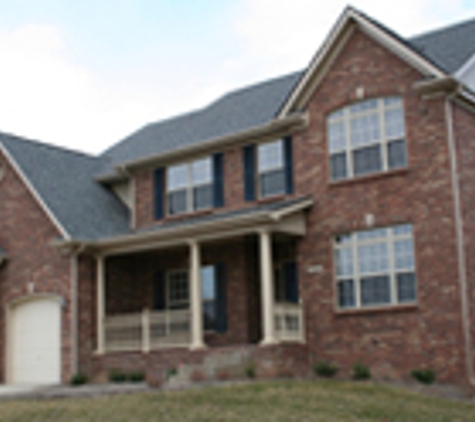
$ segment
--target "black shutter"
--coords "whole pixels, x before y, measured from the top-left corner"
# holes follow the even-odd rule
[[[256,198],[255,187],[256,182],[255,178],[256,154],[256,149],[254,144],[243,147],[243,152],[244,176],[244,196],[246,201],[252,201]]]
[[[227,285],[226,281],[225,266],[223,263],[220,263],[215,266],[216,286],[216,331],[222,333],[227,331],[227,296],[226,291]]]
[[[223,170],[224,172],[223,165],[223,153],[217,153],[213,155],[213,174],[214,184],[213,189],[214,203],[214,207],[224,207],[224,189]]]
[[[297,265],[294,261],[292,262],[288,262],[284,264],[283,268],[284,272],[285,288],[285,294],[287,302],[297,303],[299,299],[298,282],[298,276]]]
[[[154,213],[155,219],[162,219],[164,216],[164,194],[165,170],[162,166],[154,171]]]
[[[289,136],[284,138],[283,143],[284,141],[284,146],[285,168],[285,177],[286,193],[289,194],[293,193],[294,186],[293,185],[293,169],[292,138]]]
[[[164,274],[162,271],[157,271],[154,276],[153,285],[153,308],[156,310],[164,310],[166,302],[166,287],[165,283]]]

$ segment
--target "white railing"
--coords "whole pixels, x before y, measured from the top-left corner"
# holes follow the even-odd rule
[[[304,342],[304,328],[303,309],[301,304],[287,303],[274,303],[275,334],[277,341],[295,341]]]
[[[153,312],[146,310],[140,313],[134,313],[114,315],[105,317],[104,325],[105,345],[106,351],[125,351],[140,350],[145,352],[156,349],[174,347],[187,347],[190,343],[190,310],[174,310]]]

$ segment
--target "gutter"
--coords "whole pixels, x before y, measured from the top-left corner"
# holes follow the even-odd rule
[[[184,155],[204,153],[216,148],[223,148],[232,146],[247,142],[251,139],[256,140],[256,139],[275,136],[275,132],[280,131],[296,130],[307,126],[309,120],[307,112],[294,113],[286,117],[275,119],[262,126],[255,127],[239,132],[211,139],[207,141],[194,144],[160,154],[127,162],[122,165],[114,167],[118,174],[97,177],[96,181],[106,183],[125,179],[128,171],[151,166],[177,159],[181,159]]]
[[[458,266],[460,289],[462,312],[462,325],[465,345],[466,367],[469,383],[475,387],[475,381],[473,361],[470,316],[470,304],[468,298],[468,285],[467,278],[466,257],[464,245],[463,216],[461,206],[460,179],[457,160],[453,118],[453,109],[451,101],[459,92],[455,92],[446,98],[445,103],[445,110],[447,130],[447,136],[450,159],[452,185],[452,189],[454,194],[454,212],[456,235],[458,262]]]

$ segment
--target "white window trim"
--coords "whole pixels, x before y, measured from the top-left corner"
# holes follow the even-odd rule
[[[215,182],[213,171],[213,161],[212,156],[206,156],[187,161],[174,164],[167,167],[166,178],[166,198],[165,202],[166,208],[166,214],[170,216],[182,215],[205,210],[212,209],[214,205],[213,200],[209,207],[199,208],[195,209],[194,204],[194,189],[196,188],[210,185],[212,189]],[[186,187],[181,188],[169,189],[168,185],[169,173],[169,168],[185,164],[187,168],[187,183]],[[208,183],[193,183],[193,165],[196,161],[200,161],[205,159],[209,159],[211,167],[211,181]],[[186,189],[186,196],[187,206],[185,211],[173,213],[170,212],[169,203],[169,195],[172,193],[181,191]]]
[[[351,237],[350,243],[339,244],[334,237],[333,244],[333,248],[335,283],[335,305],[337,310],[341,311],[364,310],[375,308],[384,308],[418,304],[418,285],[416,263],[415,246],[414,229],[412,224],[412,230],[410,235],[406,234],[398,235],[394,234],[392,229],[400,225],[381,227],[379,228],[387,230],[386,243],[388,246],[388,271],[382,272],[376,272],[369,274],[363,276],[389,276],[390,280],[390,303],[373,304],[365,306],[361,304],[361,281],[362,277],[359,270],[359,265],[358,246],[365,245],[371,245],[377,243],[382,243],[380,239],[357,240],[357,234],[363,232],[372,230],[362,230],[348,233]],[[397,299],[397,274],[409,273],[409,269],[399,270],[395,268],[395,262],[394,245],[396,241],[412,239],[414,264],[411,271],[415,276],[415,300],[400,302]],[[340,306],[339,301],[339,281],[353,279],[354,284],[355,306],[349,307]],[[338,262],[336,251],[343,249],[348,249],[352,248],[353,260],[353,274],[340,276],[338,273]]]
[[[284,171],[284,176],[286,169],[286,160],[287,160],[284,141],[284,137],[280,138],[271,140],[270,141],[262,142],[256,145],[256,156],[255,169],[257,176],[256,186],[257,190],[257,197],[261,199],[266,198],[270,198],[275,196],[286,195],[285,183],[282,192],[267,195],[263,195],[262,191],[261,176],[275,171],[280,170]],[[259,154],[260,156],[259,147],[268,144],[274,143],[276,142],[280,142],[282,151],[283,162],[281,166],[274,166],[265,170],[266,171],[260,171],[259,166]]]
[[[386,126],[385,111],[401,109],[403,121],[404,132],[403,136],[407,162],[407,134],[405,116],[405,105],[402,97],[394,96],[388,96],[369,99],[361,102],[376,100],[377,104],[376,110],[378,111],[380,130],[380,140],[362,146],[354,147],[351,143],[351,117],[355,116],[360,117],[368,115],[369,116],[375,114],[375,109],[365,110],[351,113],[350,108],[357,103],[350,104],[331,113],[327,119],[327,142],[330,160],[333,155],[340,154],[344,152],[346,156],[347,174],[346,178],[334,179],[330,176],[331,181],[341,181],[390,171],[395,169],[389,168],[389,158],[387,148],[388,144],[402,138],[398,137],[391,138],[386,136]],[[381,145],[381,153],[382,169],[378,172],[359,175],[355,175],[354,171],[353,152],[374,145]],[[335,151],[331,151],[329,136],[329,125],[336,122],[343,122],[345,129],[345,148]],[[384,105],[384,101],[389,98],[398,98],[401,102],[397,104]],[[332,117],[332,113],[343,112],[341,116]]]

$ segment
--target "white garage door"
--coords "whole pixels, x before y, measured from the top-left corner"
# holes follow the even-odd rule
[[[16,384],[27,384],[38,385],[55,384],[60,382],[60,303],[56,300],[42,298],[16,306],[12,311],[10,334],[11,346],[10,350],[11,376],[10,382]]]

